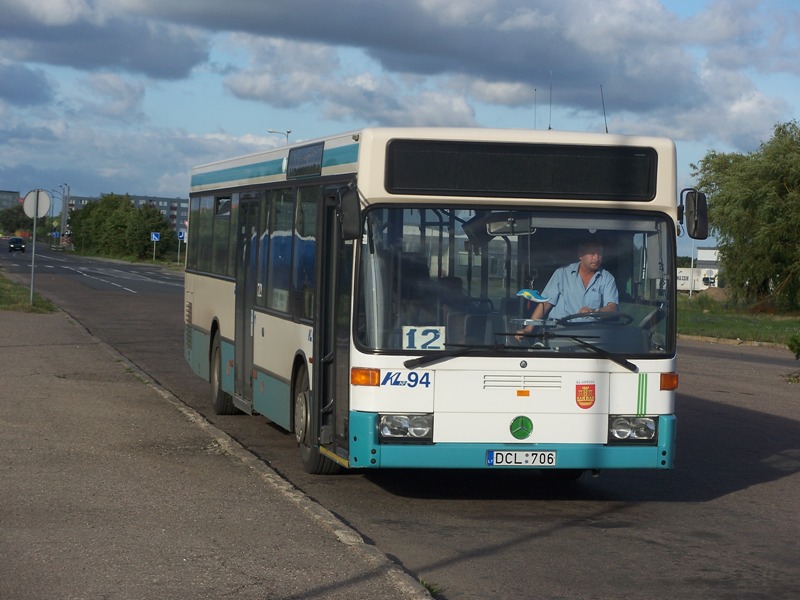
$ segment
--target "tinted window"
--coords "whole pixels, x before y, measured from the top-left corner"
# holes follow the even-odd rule
[[[316,272],[316,226],[318,205],[321,198],[321,187],[300,188],[298,195],[298,203],[296,211],[292,273],[293,289],[296,299],[294,313],[301,317],[308,319],[313,319],[313,308]]]
[[[586,146],[547,144],[525,144],[466,142],[443,142],[419,140],[391,140],[387,148],[386,188],[390,193],[405,194],[514,197],[648,201],[655,197],[657,156],[655,149],[643,147]]]
[[[270,226],[267,277],[267,307],[284,312],[289,312],[289,295],[292,235],[294,216],[294,190],[289,189],[271,191],[270,196]]]

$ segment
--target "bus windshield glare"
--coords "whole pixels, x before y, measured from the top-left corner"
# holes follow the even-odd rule
[[[668,217],[657,213],[590,211],[519,210],[513,206],[469,209],[427,205],[423,208],[376,207],[366,212],[359,252],[355,333],[357,343],[362,350],[416,354],[445,350],[484,349],[487,353],[512,350],[582,357],[594,351],[637,358],[661,358],[674,352],[673,276],[674,236]],[[565,304],[547,296],[554,288],[547,285],[561,266],[576,275],[580,246],[588,241],[599,245],[600,265],[607,283],[610,274],[616,295],[606,282],[604,306],[612,301],[617,310],[571,315]],[[535,305],[550,299],[554,305],[545,319],[532,320]]]

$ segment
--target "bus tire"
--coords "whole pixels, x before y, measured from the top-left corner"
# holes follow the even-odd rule
[[[211,397],[214,413],[218,415],[230,415],[236,412],[231,395],[225,392],[221,388],[221,360],[222,362],[219,334],[217,332],[213,338],[210,363],[210,377]]]
[[[308,372],[304,367],[297,371],[294,379],[293,392],[294,396],[293,405],[293,428],[298,444],[301,460],[305,471],[311,474],[332,474],[339,471],[339,466],[334,462],[321,454],[316,446],[311,443],[312,436],[309,425],[310,403],[310,390]]]

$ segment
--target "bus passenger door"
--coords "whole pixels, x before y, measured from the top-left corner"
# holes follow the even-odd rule
[[[258,242],[259,202],[242,194],[240,199],[238,231],[238,261],[236,273],[235,324],[235,385],[234,404],[241,410],[252,414],[253,388],[252,372],[253,368],[253,345],[256,268],[258,261]]]
[[[312,427],[319,432],[319,446],[337,455],[341,461],[347,461],[349,455],[348,432],[347,426],[349,410],[349,354],[351,323],[350,313],[353,249],[353,241],[343,242],[336,213],[336,196],[326,191],[320,229],[322,243],[318,244],[317,295],[314,340],[315,367],[313,373],[314,405],[316,409],[312,417]]]

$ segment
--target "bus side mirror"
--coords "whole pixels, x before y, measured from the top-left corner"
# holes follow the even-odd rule
[[[694,239],[706,239],[708,235],[707,199],[704,193],[694,190],[686,190],[685,201],[685,209],[686,229],[689,236]]]
[[[350,188],[339,194],[338,209],[338,216],[340,223],[342,238],[346,240],[354,240],[359,238],[361,234],[361,222],[360,201],[357,189]]]

